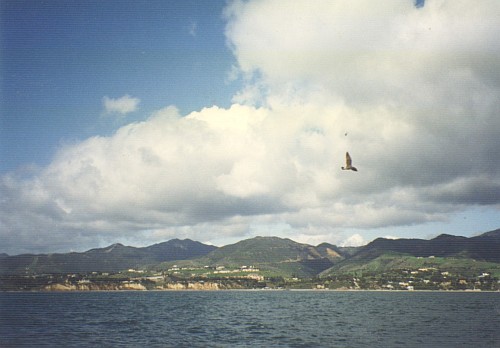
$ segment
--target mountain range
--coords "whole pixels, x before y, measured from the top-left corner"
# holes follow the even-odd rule
[[[4,254],[0,257],[0,275],[11,274],[69,273],[106,272],[114,272],[167,261],[195,258],[205,255],[218,248],[217,247],[186,239],[184,240],[174,239],[169,241],[141,248],[128,246],[117,243],[104,248],[93,249],[80,253],[76,252],[32,255],[34,254],[26,254],[11,256]]]
[[[391,239],[379,238],[362,247],[339,247],[325,242],[316,246],[296,242],[286,238],[270,237],[256,237],[221,247],[216,247],[187,239],[183,240],[176,239],[142,248],[114,244],[104,248],[92,249],[82,253],[42,254],[37,255],[29,254],[11,256],[0,253],[0,275],[63,273],[109,272],[116,272],[133,268],[140,268],[160,270],[168,268],[175,264],[181,266],[213,267],[222,266],[230,268],[245,266],[254,266],[267,273],[299,277],[328,276],[336,272],[353,271],[360,269],[383,269],[397,264],[401,266],[400,262],[425,258],[428,263],[430,258],[453,260],[460,260],[461,265],[475,264],[476,266],[488,263],[500,264],[500,229],[469,238],[444,234],[430,240],[418,239]]]

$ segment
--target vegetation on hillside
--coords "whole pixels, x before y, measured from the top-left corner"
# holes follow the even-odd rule
[[[289,288],[416,290],[499,290],[500,262],[496,261],[500,252],[500,229],[479,236],[470,238],[442,235],[431,240],[406,239],[398,240],[378,239],[365,246],[356,248],[341,248],[325,243],[313,246],[275,237],[257,237],[219,248],[188,240],[174,240],[144,248],[136,248],[115,244],[105,248],[67,254],[0,256],[0,290],[95,290],[196,289]]]

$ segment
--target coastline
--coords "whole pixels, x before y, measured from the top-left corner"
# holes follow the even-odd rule
[[[140,292],[144,293],[149,292],[312,292],[316,293],[335,292],[366,292],[401,293],[500,293],[500,290],[442,290],[404,290],[396,289],[392,290],[376,289],[296,289],[273,289],[268,289],[190,289],[126,289],[121,289],[83,290],[79,289],[71,290],[14,290],[0,291],[0,293],[88,293],[92,292],[99,293],[111,292],[115,293],[122,292]]]

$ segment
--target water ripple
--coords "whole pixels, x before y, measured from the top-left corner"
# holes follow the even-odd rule
[[[102,347],[297,347],[450,347],[463,346],[486,347],[500,346],[500,317],[497,312],[500,307],[500,293],[337,292],[291,291],[283,292],[249,291],[240,292],[223,291],[219,292],[110,292],[88,293],[0,293],[0,347],[50,347],[54,346],[75,347],[97,346]]]

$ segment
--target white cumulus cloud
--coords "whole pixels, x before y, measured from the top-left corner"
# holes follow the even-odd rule
[[[359,232],[364,229],[404,226],[446,220],[448,214],[473,206],[499,207],[500,199],[500,140],[500,41],[500,1],[428,1],[419,9],[409,0],[310,1],[232,1],[226,11],[226,34],[239,66],[232,72],[247,82],[229,108],[210,107],[182,116],[173,106],[157,111],[144,121],[125,125],[108,137],[93,137],[60,149],[50,164],[28,179],[9,174],[0,179],[0,238],[9,249],[21,245],[27,250],[113,242],[120,240],[156,242],[175,237],[186,237],[218,244],[260,234],[288,236],[303,241],[327,241],[356,246],[367,242]],[[118,99],[102,99],[107,112],[127,113],[135,110],[140,100],[126,96]],[[358,173],[341,171],[345,152],[349,150]]]
[[[133,112],[137,110],[137,107],[140,101],[140,99],[132,97],[128,95],[125,95],[119,98],[111,98],[105,95],[102,100],[104,109],[106,113],[116,113],[124,115]]]
[[[342,246],[349,246],[356,247],[361,246],[366,244],[366,242],[363,237],[359,234],[354,234],[346,239],[342,244]]]

